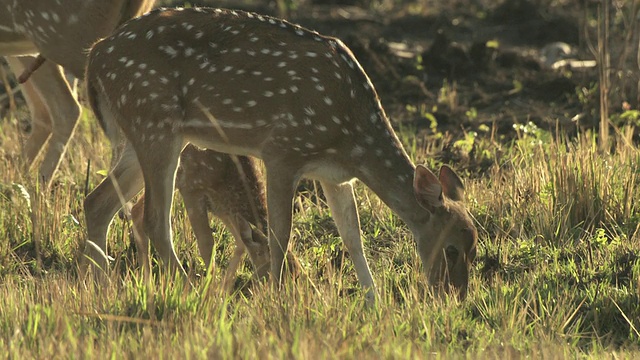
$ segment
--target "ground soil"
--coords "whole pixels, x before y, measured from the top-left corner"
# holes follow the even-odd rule
[[[598,128],[598,91],[588,92],[598,83],[597,67],[551,69],[545,62],[543,48],[558,41],[568,44],[572,51],[564,57],[594,61],[594,55],[588,50],[587,31],[584,26],[585,12],[594,12],[594,4],[566,1],[536,0],[514,0],[492,1],[474,0],[405,2],[387,6],[367,0],[311,0],[306,2],[296,2],[297,8],[288,16],[289,20],[326,35],[338,37],[349,46],[375,85],[384,107],[395,126],[413,129],[424,139],[437,133],[451,135],[444,137],[453,142],[486,125],[495,136],[508,140],[516,135],[513,125],[531,122],[544,129],[562,129],[570,134],[581,128]],[[191,4],[243,9],[273,15],[278,14],[274,3],[239,3],[235,1],[195,1]],[[444,152],[437,155],[444,161],[456,160],[456,153],[446,153],[446,143]],[[431,113],[437,122],[437,128],[432,128],[432,122],[424,113]]]
[[[588,27],[583,26],[586,12],[594,13],[595,2],[559,0],[505,0],[499,1],[477,0],[422,0],[389,4],[370,0],[294,0],[295,7],[288,16],[289,20],[326,35],[338,37],[350,47],[376,87],[383,104],[394,125],[414,129],[423,139],[435,134],[449,134],[446,138],[453,142],[464,137],[467,132],[489,127],[492,134],[508,140],[516,135],[512,125],[533,122],[539,127],[549,129],[561,128],[570,133],[582,127],[596,128],[598,120],[598,92],[590,91],[598,81],[597,68],[568,68],[552,69],[546,65],[541,49],[554,42],[563,42],[572,47],[570,57],[585,60],[595,60],[589,49]],[[261,0],[229,1],[190,1],[192,5],[216,6],[254,11],[269,15],[277,15],[277,5]],[[162,5],[183,5],[183,1],[158,1]],[[428,113],[438,123],[435,129]],[[445,162],[449,155],[440,154]]]

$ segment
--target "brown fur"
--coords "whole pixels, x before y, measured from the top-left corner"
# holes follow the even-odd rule
[[[31,168],[49,141],[49,146],[41,165],[39,178],[49,185],[59,165],[82,111],[72,87],[68,82],[59,65],[79,79],[84,78],[85,68],[89,48],[98,40],[104,38],[125,22],[150,10],[155,5],[155,0],[118,0],[104,1],[64,0],[59,6],[53,0],[27,1],[0,0],[0,24],[5,28],[17,29],[11,33],[0,29],[0,56],[8,56],[7,60],[13,72],[18,75],[33,64],[34,58],[24,56],[38,53],[47,60],[38,70],[33,71],[26,83],[22,85],[22,91],[32,116],[32,134],[24,148],[28,166]],[[39,28],[48,30],[53,27],[56,32],[49,32],[45,36],[39,33]]]

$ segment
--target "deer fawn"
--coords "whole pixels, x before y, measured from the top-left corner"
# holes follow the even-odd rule
[[[44,179],[45,184],[49,185],[59,165],[80,116],[81,108],[74,93],[58,65],[62,66],[78,78],[83,78],[89,48],[96,40],[106,36],[123,22],[150,10],[156,0],[122,0],[100,1],[72,0],[48,0],[28,1],[0,0],[0,56],[7,56],[7,62],[16,75],[28,68],[33,61],[32,57],[25,55],[38,54],[49,60],[30,76],[30,80],[22,85],[22,90],[32,116],[33,129],[32,134],[25,146],[26,160],[31,168],[48,141],[48,148],[39,170],[39,179]]]
[[[338,39],[327,37],[282,20],[252,13],[218,9],[159,9],[129,22],[91,49],[87,70],[88,94],[93,107],[110,127],[116,124],[127,139],[123,156],[110,173],[126,201],[145,187],[144,227],[154,245],[170,268],[184,273],[173,251],[169,218],[176,170],[181,150],[188,143],[222,152],[262,158],[266,168],[268,222],[272,280],[280,282],[292,224],[292,201],[298,180],[304,176],[320,181],[340,234],[353,260],[359,281],[369,302],[375,299],[374,283],[362,246],[359,219],[353,191],[353,179],[361,180],[406,223],[414,235],[418,251],[431,284],[438,289],[452,289],[463,297],[466,293],[470,268],[476,254],[477,231],[465,208],[463,183],[453,170],[443,165],[437,177],[426,167],[412,163],[393,130],[371,82],[349,49]],[[120,203],[113,181],[104,180],[85,200],[89,240],[104,249],[107,228]],[[85,256],[95,259],[96,252],[88,247]]]
[[[259,277],[267,277],[270,262],[266,228],[266,211],[265,188],[257,161],[249,157],[239,156],[236,163],[231,156],[210,150],[202,150],[192,145],[187,145],[180,157],[180,164],[176,177],[176,187],[182,195],[187,213],[196,237],[200,253],[208,268],[212,262],[213,247],[214,243],[209,223],[208,212],[212,213],[222,221],[235,238],[236,249],[227,270],[224,282],[226,288],[230,289],[233,284],[233,279],[246,249]],[[144,231],[143,220],[144,196],[132,207],[131,214],[135,228],[134,235],[138,251],[139,260],[146,274],[149,274],[149,240]]]

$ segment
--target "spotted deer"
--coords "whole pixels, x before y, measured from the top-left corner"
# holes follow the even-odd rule
[[[28,72],[35,59],[27,55],[39,54],[47,60],[29,78],[21,87],[32,117],[32,133],[25,147],[25,158],[31,168],[48,142],[48,146],[39,170],[39,178],[49,185],[60,163],[80,116],[81,108],[72,89],[62,71],[61,66],[78,78],[84,78],[88,50],[95,41],[106,36],[125,21],[150,10],[156,0],[33,0],[29,1],[7,0],[0,0],[0,56],[6,56],[8,64],[16,75]]]
[[[283,20],[248,12],[203,8],[157,10],[129,22],[109,37],[95,44],[90,53],[87,70],[88,94],[93,107],[116,134],[119,128],[126,140],[122,158],[110,172],[110,179],[100,183],[84,201],[89,240],[104,249],[108,224],[120,206],[115,183],[126,201],[145,187],[144,227],[168,267],[184,273],[174,252],[169,218],[176,170],[181,150],[188,143],[222,152],[261,158],[265,163],[271,272],[273,283],[281,284],[292,224],[292,201],[298,181],[303,177],[319,180],[341,237],[350,253],[360,283],[369,302],[375,299],[374,281],[363,251],[358,213],[353,188],[353,180],[358,178],[398,215],[412,231],[428,279],[438,291],[449,290],[465,296],[470,268],[476,254],[477,231],[464,205],[464,185],[452,168],[442,166],[437,176],[424,166],[413,164],[393,130],[371,82],[349,49],[338,39],[324,36]],[[100,260],[95,251],[88,246],[85,257]]]
[[[209,223],[208,213],[210,212],[222,221],[234,237],[236,247],[227,269],[224,281],[225,287],[230,290],[233,283],[233,278],[242,260],[243,253],[247,251],[259,278],[267,277],[270,263],[266,226],[266,209],[265,188],[260,167],[256,160],[245,156],[236,157],[236,162],[231,156],[211,150],[199,149],[192,145],[187,145],[180,155],[180,164],[176,177],[176,187],[180,192],[184,201],[186,211],[196,237],[200,254],[208,268],[212,262],[214,241]],[[138,257],[146,274],[150,273],[149,254],[149,240],[144,230],[144,196],[132,207],[131,214],[135,228],[134,235],[138,251]]]

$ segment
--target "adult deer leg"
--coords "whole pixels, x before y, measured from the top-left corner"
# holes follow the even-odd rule
[[[298,182],[299,178],[295,171],[286,166],[277,166],[283,163],[286,164],[286,159],[277,165],[271,163],[265,158],[265,164],[267,171],[267,202],[269,234],[269,246],[271,254],[271,271],[272,279],[279,285],[283,279],[281,277],[284,266],[285,253],[287,253],[292,223],[293,198],[295,193],[295,188]]]
[[[144,223],[144,195],[132,206],[131,211],[131,219],[133,223],[134,239],[136,246],[137,256],[139,264],[143,269],[143,274],[146,279],[150,279],[151,268],[149,252],[150,240],[144,230],[143,221]]]
[[[213,259],[213,247],[214,241],[211,228],[209,224],[208,211],[205,200],[202,196],[202,194],[186,192],[181,192],[184,201],[185,207],[190,222],[195,234],[198,244],[199,251],[208,269]],[[144,209],[145,197],[142,196],[131,209],[131,215],[135,231],[134,236],[138,253],[138,259],[143,268],[145,275],[150,275],[150,265],[149,250],[150,240],[144,229]]]
[[[90,262],[94,262],[103,272],[107,267],[108,260],[105,256],[107,248],[107,234],[109,226],[114,216],[119,209],[142,189],[143,185],[142,173],[131,144],[127,144],[120,159],[109,173],[109,177],[103,180],[86,198],[84,204],[88,238],[91,243],[87,243],[81,263],[81,274],[85,273]]]
[[[38,70],[33,73],[27,82],[22,85],[27,103],[33,116],[33,128],[31,137],[27,143],[25,150],[28,163],[31,166],[49,139],[48,149],[40,167],[40,179],[44,179],[46,185],[50,184],[53,175],[57,169],[80,116],[81,108],[59,66],[48,60]],[[16,58],[8,57],[8,62],[15,74],[19,74],[34,61],[34,57],[22,57]]]
[[[375,287],[370,269],[363,250],[360,227],[360,223],[352,183],[335,184],[324,181],[321,184],[334,220],[338,229],[340,235],[352,258],[359,282],[366,292],[365,297],[367,302],[371,304],[375,302]]]
[[[25,99],[31,115],[31,134],[25,145],[25,155],[29,168],[33,165],[34,161],[40,153],[49,137],[51,135],[52,123],[49,110],[43,100],[34,86],[32,81],[28,81],[20,85],[22,93]],[[21,58],[13,57],[6,57],[7,62],[16,75],[24,69],[23,61],[26,62],[25,59],[33,59],[30,57]]]
[[[145,186],[144,225],[145,231],[149,236],[155,248],[167,267],[174,271],[178,272],[186,278],[186,274],[177,257],[172,243],[172,229],[170,216],[172,204],[176,171],[178,166],[180,153],[182,149],[182,140],[177,137],[166,143],[143,142],[144,148],[136,152],[140,155],[144,153],[145,157],[140,161],[143,171]]]

